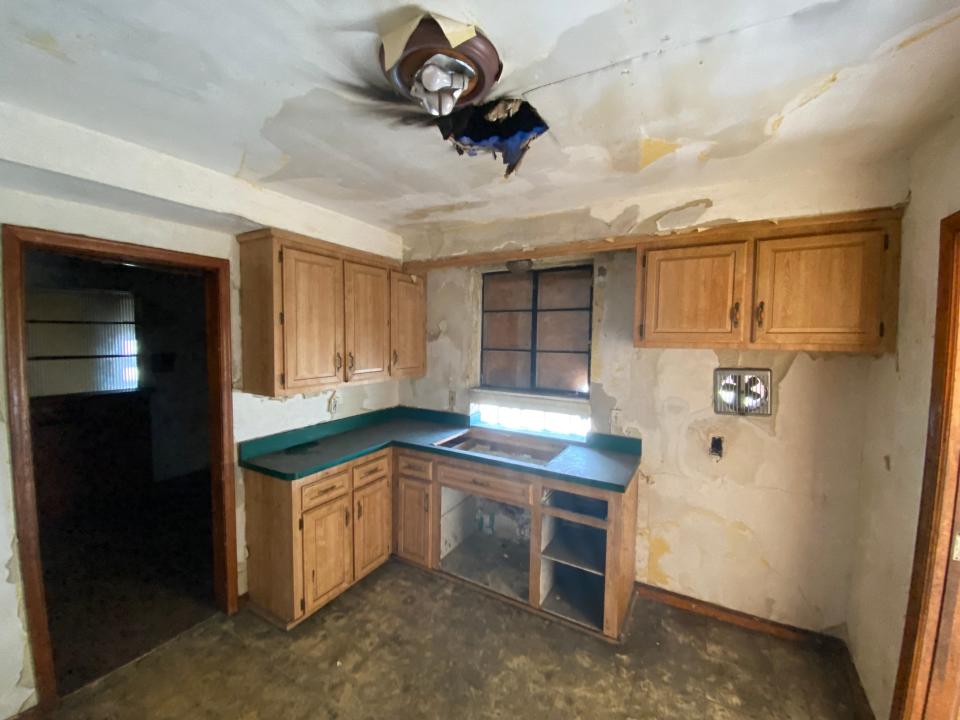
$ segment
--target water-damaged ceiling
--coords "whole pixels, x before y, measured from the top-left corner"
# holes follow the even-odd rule
[[[960,85],[960,2],[940,0],[647,0],[433,2],[426,9],[478,25],[495,42],[505,66],[498,92],[527,98],[550,125],[550,133],[535,142],[516,175],[504,180],[501,165],[487,157],[460,158],[433,128],[404,126],[342,85],[377,78],[378,31],[400,15],[395,2],[359,0],[349,3],[250,0],[134,3],[118,0],[35,0],[5,3],[0,12],[0,100],[148,147],[390,229],[423,222],[512,218],[584,208],[620,197],[716,184],[739,178],[761,181],[795,171],[816,174],[821,168],[879,163],[908,149],[927,129],[956,110]]]

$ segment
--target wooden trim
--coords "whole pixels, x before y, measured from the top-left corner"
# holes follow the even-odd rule
[[[726,242],[740,242],[753,238],[768,238],[847,230],[869,229],[881,224],[897,224],[903,215],[904,206],[898,206],[824,215],[742,222],[703,228],[687,229],[670,233],[617,236],[508,250],[473,253],[403,263],[403,272],[419,273],[438,268],[501,265],[511,260],[526,259],[542,259],[575,256],[588,256],[596,253],[666,246],[693,246]]]
[[[56,678],[49,629],[42,569],[33,464],[29,401],[26,374],[26,348],[25,303],[23,271],[23,244],[14,227],[3,226],[3,286],[8,413],[14,501],[15,525],[27,621],[39,707],[45,709],[53,707],[57,700]]]
[[[891,709],[891,720],[920,720],[925,717],[945,592],[951,538],[957,499],[960,446],[960,393],[955,392],[960,376],[960,358],[958,351],[960,332],[960,212],[942,220],[932,378],[925,462],[913,569],[898,672]]]
[[[747,613],[731,609],[640,582],[635,582],[635,592],[639,597],[697,614],[712,618],[753,631],[759,632],[783,639],[802,642],[815,642],[834,639],[819,633],[763,618]]]
[[[60,253],[202,271],[205,277],[208,373],[211,432],[211,490],[213,497],[214,582],[217,606],[228,615],[238,611],[236,529],[230,326],[229,260],[44,230],[7,225],[2,229],[3,253],[3,290],[8,401],[15,518],[29,639],[34,664],[39,708],[47,709],[57,704],[57,692],[42,573],[30,427],[30,411],[26,377],[25,298],[23,259],[24,249],[41,249]]]
[[[401,266],[401,261],[374,253],[356,249],[301,234],[275,228],[263,228],[257,230],[249,231],[236,236],[237,241],[242,244],[249,241],[267,238],[273,238],[280,241],[283,245],[305,250],[309,252],[320,252],[334,255],[338,258],[389,269],[399,270]]]

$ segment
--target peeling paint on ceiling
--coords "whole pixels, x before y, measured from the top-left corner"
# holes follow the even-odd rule
[[[383,227],[401,228],[413,223],[478,223],[543,215],[565,215],[612,203],[611,217],[650,193],[671,197],[665,208],[715,195],[703,189],[743,181],[754,187],[791,173],[817,178],[837,168],[873,166],[910,150],[932,123],[956,113],[960,68],[960,4],[955,0],[734,0],[719,5],[705,0],[599,0],[589,3],[471,3],[466,0],[438,0],[425,9],[480,26],[498,47],[506,66],[497,92],[531,101],[552,129],[533,147],[516,175],[504,181],[497,162],[476,158],[464,163],[433,129],[406,125],[369,102],[344,92],[342,83],[362,83],[377,75],[377,28],[397,7],[385,0],[367,0],[322,8],[305,0],[271,3],[249,1],[132,5],[119,0],[7,3],[0,11],[0,100],[122,138]],[[665,228],[701,218],[690,212],[663,221]]]

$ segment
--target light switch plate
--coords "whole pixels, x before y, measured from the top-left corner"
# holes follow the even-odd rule
[[[768,416],[772,414],[772,374],[770,369],[736,368],[717,368],[714,372],[714,409],[717,414],[760,416]]]

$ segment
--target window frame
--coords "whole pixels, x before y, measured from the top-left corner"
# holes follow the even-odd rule
[[[486,310],[484,305],[485,281],[486,276],[514,274],[507,270],[481,273],[481,327],[479,388],[510,393],[516,393],[546,396],[590,399],[589,388],[591,381],[593,316],[595,267],[593,262],[573,265],[544,268],[532,268],[528,271],[532,276],[532,289],[531,308],[520,310]],[[587,351],[566,350],[537,350],[538,312],[588,312]],[[591,274],[588,305],[584,307],[539,310],[539,280],[541,275],[552,273],[589,269]],[[586,356],[587,384],[588,390],[584,392],[556,389],[545,389],[536,387],[537,352],[547,354],[574,354]],[[486,313],[529,313],[531,317],[530,350],[486,347]],[[484,383],[484,355],[486,351],[503,352],[522,352],[530,354],[530,386],[526,387],[492,385]]]

